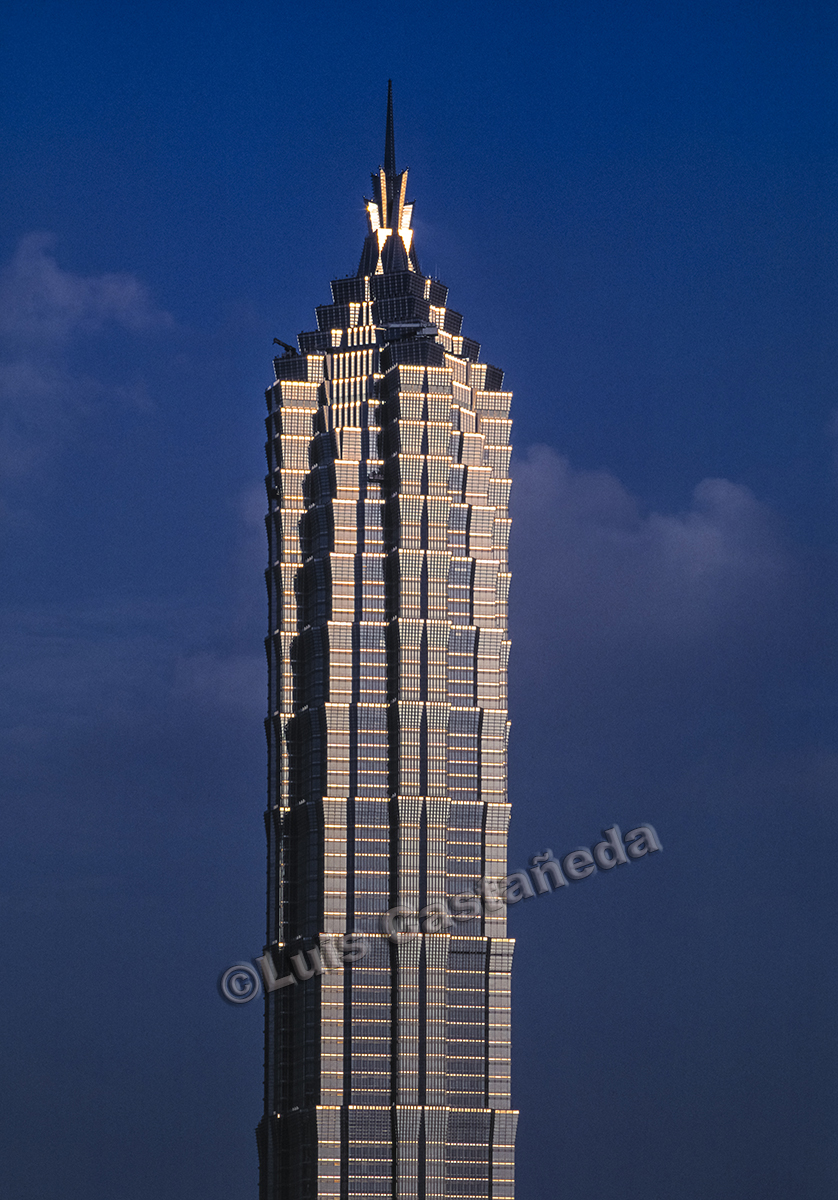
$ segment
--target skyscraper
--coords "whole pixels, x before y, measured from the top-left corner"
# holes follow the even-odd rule
[[[447,287],[420,272],[406,196],[407,171],[396,171],[391,99],[388,93],[384,164],[372,177],[368,233],[356,275],[331,282],[332,302],[317,308],[317,327],[274,360],[276,380],[268,390],[269,677],[268,948],[277,985],[267,993],[265,1113],[258,1130],[262,1200],[391,1196],[411,1200],[464,1197],[504,1200],[512,1196],[515,1114],[510,1107],[510,976],[512,951],[502,904],[479,900],[506,871],[508,594],[510,400],[500,369],[479,362],[480,345],[461,334],[462,316],[447,306]]]

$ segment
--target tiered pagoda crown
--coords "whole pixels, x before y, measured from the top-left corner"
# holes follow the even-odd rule
[[[412,242],[413,232],[410,225],[414,203],[405,201],[408,171],[396,172],[392,96],[392,81],[388,81],[388,90],[384,166],[371,176],[373,188],[373,199],[365,199],[370,231],[365,241],[358,272],[359,276],[420,270]]]

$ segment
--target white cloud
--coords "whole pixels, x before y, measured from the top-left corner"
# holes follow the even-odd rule
[[[552,449],[540,445],[513,463],[511,711],[517,789],[574,797],[571,807],[617,805],[654,796],[656,809],[693,787],[729,797],[736,791],[725,772],[742,770],[766,779],[789,753],[799,765],[818,753],[817,732],[824,718],[825,667],[833,640],[826,623],[828,585],[815,558],[790,541],[781,520],[747,488],[723,478],[700,481],[682,512],[650,512],[608,471],[577,470]]]
[[[49,605],[0,611],[0,755],[7,769],[37,762],[54,738],[82,730],[97,732],[103,728],[135,731],[147,724],[183,720],[185,714],[198,713],[203,721],[228,723],[243,718],[258,729],[264,716],[266,691],[266,662],[261,648],[249,653],[234,649],[219,649],[211,643],[227,632],[216,611],[179,602],[147,601],[136,599],[85,605]]]
[[[95,333],[112,323],[134,332],[171,326],[172,318],[155,306],[146,287],[132,275],[111,273],[94,276],[76,275],[59,267],[52,252],[56,239],[50,233],[32,233],[22,238],[10,264],[0,273],[0,335],[19,345],[32,342],[41,352],[64,348],[78,333]]]
[[[119,328],[136,335],[173,328],[172,316],[156,307],[146,287],[134,275],[109,273],[86,277],[61,269],[52,252],[56,238],[46,233],[31,233],[22,239],[11,261],[0,273],[0,475],[14,479],[27,475],[56,446],[64,442],[85,409],[105,395],[118,402],[143,403],[143,389],[137,382],[112,386],[72,367],[68,353],[89,338]]]
[[[759,623],[769,609],[776,612],[788,595],[794,566],[777,519],[747,488],[723,479],[705,479],[695,488],[689,510],[676,514],[646,513],[615,476],[606,471],[579,471],[547,446],[537,446],[514,464],[513,509],[513,582],[519,588],[525,579],[528,595],[538,596],[544,617],[557,629],[555,644],[581,653],[597,653],[605,649],[661,649],[714,644],[739,629],[743,620]],[[523,648],[529,643],[528,623],[523,623]],[[522,612],[527,602],[517,592],[516,604]]]

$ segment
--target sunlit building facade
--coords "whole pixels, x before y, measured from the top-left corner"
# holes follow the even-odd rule
[[[470,1197],[501,1200],[512,1198],[515,1114],[510,1105],[510,977],[512,950],[502,905],[475,899],[506,872],[508,593],[510,398],[498,368],[479,362],[480,346],[461,333],[462,317],[447,306],[447,287],[421,272],[413,243],[406,171],[396,172],[390,98],[383,167],[372,177],[369,228],[357,274],[331,283],[332,302],[317,308],[317,326],[274,361],[276,380],[268,390],[269,680],[268,928],[266,953],[278,983],[267,992],[265,1113],[258,1130],[262,1200]]]

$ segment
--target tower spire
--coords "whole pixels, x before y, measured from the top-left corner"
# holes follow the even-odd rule
[[[392,80],[388,80],[388,89],[384,165],[372,174],[373,199],[365,201],[369,223],[369,234],[365,242],[358,274],[371,275],[385,272],[418,271],[418,264],[412,243],[413,232],[410,226],[414,203],[406,201],[407,169],[396,171],[392,91]]]
[[[392,96],[392,80],[388,80],[388,92],[386,126],[385,145],[384,168],[386,176],[391,177],[396,175],[393,113]]]

